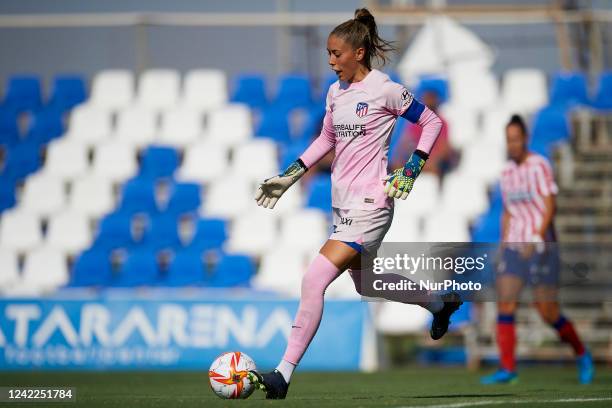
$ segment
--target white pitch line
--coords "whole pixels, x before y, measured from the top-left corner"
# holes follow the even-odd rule
[[[527,404],[550,403],[560,403],[583,402],[612,401],[612,397],[602,397],[600,398],[572,398],[548,400],[524,400],[510,401],[490,400],[467,402],[461,402],[448,404],[434,405],[403,406],[397,408],[457,408],[472,407],[486,405],[518,404]]]

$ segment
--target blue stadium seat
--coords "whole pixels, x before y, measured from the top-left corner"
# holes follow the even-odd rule
[[[197,211],[201,204],[201,196],[200,185],[196,183],[175,183],[172,188],[172,192],[166,208],[164,214],[178,216],[182,214]]]
[[[540,141],[553,142],[568,140],[570,137],[570,130],[567,118],[564,110],[557,107],[548,107],[539,111],[534,119],[532,135],[532,139]]]
[[[5,210],[12,207],[16,204],[15,187],[15,180],[11,177],[7,177],[0,175],[0,213]]]
[[[204,285],[206,278],[206,274],[200,252],[188,250],[184,250],[176,253],[169,267],[168,272],[163,282],[164,285],[176,287],[179,286],[195,286]]]
[[[9,78],[7,89],[3,105],[17,112],[26,111],[37,111],[42,105],[40,78],[36,76],[24,75],[16,75]]]
[[[155,253],[149,250],[136,250],[129,252],[127,258],[119,270],[118,278],[112,283],[116,286],[124,287],[147,286],[156,286],[159,282],[159,269]]]
[[[142,246],[152,250],[158,251],[164,249],[171,249],[181,247],[181,242],[179,237],[177,219],[172,216],[158,216],[150,219],[149,221],[149,225],[143,239]]]
[[[42,165],[41,152],[41,147],[36,140],[26,140],[11,147],[6,151],[5,164],[2,174],[8,175],[15,180],[21,180],[39,169]]]
[[[42,144],[46,144],[52,140],[61,136],[64,131],[64,127],[61,113],[52,109],[44,109],[35,113],[29,127],[26,138],[31,138]]]
[[[306,118],[304,124],[296,136],[296,140],[306,140],[309,142],[313,140],[313,138],[319,136],[324,118],[325,114],[325,105],[323,104],[310,105],[312,106],[306,111]]]
[[[2,145],[11,146],[16,144],[20,141],[17,119],[17,114],[12,110],[6,107],[0,106],[0,144]]]
[[[87,99],[87,92],[84,78],[78,75],[59,75],[54,78],[50,99],[47,106],[62,113],[72,109]]]
[[[236,81],[236,89],[230,101],[235,102],[246,104],[252,108],[263,108],[269,103],[266,96],[265,81],[263,75],[259,74],[246,74],[238,77]]]
[[[601,74],[599,81],[598,90],[593,102],[593,106],[597,109],[604,110],[612,110],[612,71],[608,71]]]
[[[298,141],[297,141],[281,147],[280,152],[281,152],[280,159],[280,168],[284,170],[304,152],[312,141],[303,139]]]
[[[318,174],[312,178],[308,187],[307,200],[307,207],[321,209],[327,213],[331,212],[331,180],[329,174]]]
[[[224,254],[212,270],[212,276],[209,285],[213,287],[248,287],[250,284],[250,280],[255,272],[254,266],[251,260],[248,256],[240,255],[232,255]]]
[[[322,82],[321,92],[318,98],[319,100],[319,104],[325,107],[327,94],[331,85],[335,83],[338,79],[337,75],[334,73],[330,73],[325,76],[325,77]]]
[[[198,220],[193,238],[192,238],[191,242],[184,244],[188,249],[200,252],[211,249],[220,249],[227,238],[227,229],[225,220],[213,218],[203,218]]]
[[[70,285],[79,287],[90,286],[107,286],[111,284],[112,280],[112,271],[109,253],[106,251],[98,249],[91,249],[83,252],[78,256],[72,268],[72,275]]]
[[[166,146],[150,146],[143,152],[139,176],[152,179],[163,178],[171,178],[179,165],[179,157],[178,153],[174,148]]]
[[[472,241],[485,243],[490,242],[499,242],[501,237],[501,218],[503,210],[503,203],[500,186],[498,183],[491,193],[490,205],[488,211],[477,219],[472,226]]]
[[[448,99],[448,82],[444,78],[433,76],[424,76],[420,78],[420,82],[417,88],[416,93],[417,99],[421,100],[424,92],[435,92],[438,96],[440,103],[445,103]]]
[[[281,144],[288,143],[291,139],[288,120],[288,111],[283,107],[278,106],[270,106],[262,109],[261,120],[256,132],[256,136],[270,138]]]
[[[293,74],[282,76],[279,81],[279,85],[277,95],[274,101],[275,105],[280,106],[287,110],[295,108],[308,108],[312,103],[312,87],[309,79],[306,75]]]
[[[155,197],[155,182],[149,179],[135,178],[123,184],[121,202],[119,208],[120,212],[132,215],[136,213],[144,213],[153,216],[159,213]]]
[[[575,72],[573,73],[559,73],[554,77],[551,89],[550,105],[554,105],[565,108],[570,108],[577,105],[587,105],[589,101],[588,95],[586,78],[584,74],[579,72]]]
[[[108,251],[118,248],[129,248],[134,245],[134,241],[131,230],[131,218],[130,214],[119,212],[115,212],[106,216],[100,221],[97,234],[92,248]]]

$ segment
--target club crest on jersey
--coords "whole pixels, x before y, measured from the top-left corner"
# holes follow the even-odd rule
[[[368,104],[364,102],[359,102],[356,107],[356,113],[358,117],[362,117],[366,115],[368,111]]]

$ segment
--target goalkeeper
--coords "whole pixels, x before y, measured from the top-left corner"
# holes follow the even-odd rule
[[[441,130],[442,123],[436,114],[417,101],[409,91],[372,66],[374,58],[386,62],[386,52],[392,50],[390,43],[379,37],[374,18],[367,9],[357,9],[354,18],[339,25],[329,35],[327,45],[330,66],[339,79],[330,86],[326,100],[326,111],[320,136],[309,146],[305,152],[280,175],[266,180],[262,183],[255,196],[258,205],[272,209],[286,190],[303,176],[305,172],[334,148],[335,157],[332,167],[332,182],[333,232],[309,267],[302,280],[300,304],[290,334],[286,351],[276,370],[268,374],[253,373],[253,380],[263,388],[270,399],[285,398],[292,373],[302,357],[318,328],[322,316],[324,293],[329,284],[347,269],[359,294],[370,295],[368,285],[362,285],[362,268],[371,270],[371,265],[362,265],[362,260],[375,256],[382,241],[392,222],[394,200],[407,198]],[[423,130],[417,147],[404,166],[387,174],[389,139],[396,122],[400,116],[421,126]],[[461,304],[457,294],[452,293],[445,295],[427,294],[427,302],[420,304],[434,314],[430,335],[435,339],[442,337],[448,328],[450,316]],[[389,293],[388,300],[406,302],[405,295]],[[400,275],[386,274],[389,279],[403,279]],[[368,273],[363,272],[364,283]]]

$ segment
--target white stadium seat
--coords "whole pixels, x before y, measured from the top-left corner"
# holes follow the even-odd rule
[[[490,184],[499,179],[505,162],[505,152],[501,151],[499,146],[475,142],[472,146],[466,146],[462,153],[462,157],[457,170],[467,178],[475,180],[482,180],[485,184]]]
[[[157,116],[155,112],[149,109],[136,106],[120,111],[118,117],[117,126],[114,133],[115,140],[138,147],[142,147],[154,142],[158,132],[157,127]]]
[[[162,69],[151,69],[141,74],[138,85],[137,100],[138,105],[155,110],[161,110],[173,108],[177,104],[179,95],[180,83],[180,75],[176,70]]]
[[[502,98],[504,106],[508,109],[514,112],[532,113],[544,106],[548,104],[548,94],[546,74],[542,70],[525,68],[526,69],[515,69],[509,70],[504,74],[502,86]]]
[[[52,217],[49,222],[46,240],[47,246],[58,250],[66,254],[72,255],[87,247],[91,243],[92,235],[88,220],[85,215],[67,211]]]
[[[264,138],[258,138],[239,145],[235,148],[232,163],[233,170],[237,173],[243,172],[244,176],[256,181],[260,182],[279,173],[277,162],[278,162],[276,144],[273,140]],[[249,171],[244,171],[246,165]]]
[[[96,107],[108,110],[115,110],[127,107],[133,102],[134,96],[134,76],[131,71],[123,70],[109,70],[100,72],[94,77],[92,87],[91,96],[87,104]]]
[[[440,185],[438,175],[425,172],[418,177],[408,198],[404,201],[396,201],[395,210],[397,216],[412,218],[426,215],[432,211],[438,202],[440,194]]]
[[[422,241],[422,236],[420,227],[421,217],[410,215],[405,211],[398,212],[398,204],[396,204],[395,212],[391,226],[385,235],[383,242],[394,242],[398,243],[407,242],[418,242]]]
[[[82,214],[93,218],[97,218],[110,211],[115,205],[115,201],[113,193],[113,189],[111,181],[105,178],[97,177],[87,176],[78,179],[73,183],[69,200],[69,207],[70,211]]]
[[[184,147],[199,141],[203,133],[203,117],[199,111],[187,109],[176,109],[165,112],[162,116],[161,127],[158,138],[161,143],[173,146]]]
[[[479,143],[483,143],[498,146],[501,152],[505,152],[506,138],[505,132],[506,126],[512,116],[512,112],[504,108],[493,108],[484,112],[482,132],[477,140]]]
[[[446,104],[441,109],[441,115],[447,121],[449,141],[453,148],[460,149],[466,145],[471,143],[476,137],[478,133],[478,115],[476,110],[458,105],[454,104]]]
[[[66,259],[64,255],[55,249],[47,247],[42,247],[28,253],[25,260],[22,280],[19,284],[24,288],[42,293],[56,289],[67,284],[69,279],[68,269]]]
[[[472,219],[486,211],[488,207],[488,202],[487,187],[485,182],[479,178],[471,177],[459,171],[455,171],[446,176],[443,185],[441,206],[444,210],[453,212],[462,216]]]
[[[262,256],[261,265],[258,272],[253,279],[252,283],[255,288],[263,290],[270,290],[285,295],[295,297],[299,297],[302,277],[305,271],[305,263],[301,258],[293,253],[284,251],[273,250]]]
[[[324,244],[328,236],[328,225],[326,217],[322,211],[314,209],[299,209],[295,212],[286,214],[281,219],[281,225],[279,241],[279,245],[284,248],[290,248],[299,250],[305,252],[317,252],[320,247]],[[279,205],[285,197],[283,195],[278,204]]]
[[[230,104],[210,112],[208,119],[208,125],[206,131],[206,136],[208,140],[215,143],[229,146],[238,145],[246,141],[251,138],[253,134],[251,113],[248,107],[242,104]]]
[[[137,170],[137,156],[133,146],[128,145],[118,142],[110,142],[112,143],[103,144],[96,147],[94,154],[92,170],[92,175],[110,180],[114,182],[120,182],[134,175]]]
[[[460,214],[452,212],[441,212],[430,215],[425,221],[424,239],[421,242],[469,242],[470,238],[468,224],[468,219]]]
[[[278,235],[278,225],[277,218],[271,212],[257,211],[251,211],[242,215],[233,220],[230,230],[229,238],[225,248],[228,252],[234,252],[245,253],[250,255],[259,256],[271,249],[275,246]]]
[[[40,173],[27,179],[25,185],[22,197],[20,201],[20,208],[31,214],[42,217],[46,217],[63,209],[66,205],[67,200],[66,187],[64,181],[57,177]]]
[[[112,121],[111,115],[108,111],[93,107],[88,104],[76,107],[71,113],[66,137],[72,140],[84,143],[90,145],[96,144],[106,140],[112,134]]]
[[[16,254],[12,251],[2,248],[0,251],[0,292],[4,292],[14,286],[20,279],[18,266],[18,262]]]
[[[204,69],[200,70],[194,70],[187,72],[184,79],[183,92],[181,104],[189,108],[201,111],[205,111],[217,108],[227,103],[228,99],[227,84],[227,79],[224,71],[211,69]]]
[[[4,212],[0,221],[0,246],[4,249],[23,252],[32,249],[37,246],[42,242],[42,233],[40,223],[38,217],[32,214],[27,213],[18,209]]]
[[[450,71],[449,79],[451,103],[465,108],[478,109],[487,109],[497,104],[499,100],[499,87],[497,79],[493,73],[486,70],[481,70],[476,72],[471,68],[465,69],[457,69],[455,68]]]
[[[254,196],[256,188],[254,183],[244,181],[240,174],[228,174],[212,183],[204,193],[202,211],[202,215],[215,217],[232,218],[249,211],[255,205]]]
[[[186,181],[203,182],[205,183],[216,179],[220,177],[226,172],[229,167],[229,148],[225,146],[206,142],[189,146],[185,150],[183,162],[179,169],[177,177],[182,180]]]
[[[60,178],[66,180],[70,180],[81,175],[88,170],[89,166],[88,151],[86,145],[76,141],[71,141],[68,139],[61,139],[50,144],[48,148],[43,173],[46,175]]]

